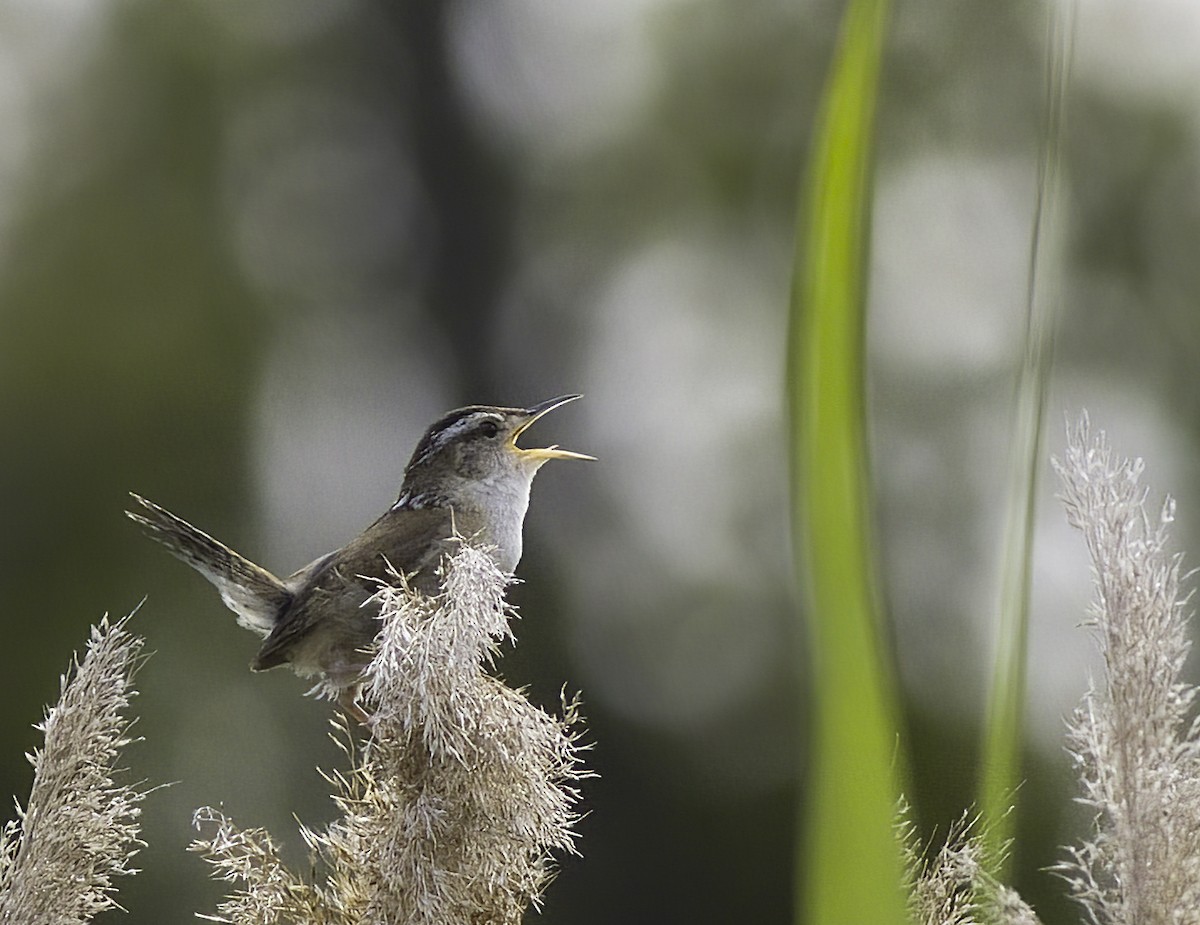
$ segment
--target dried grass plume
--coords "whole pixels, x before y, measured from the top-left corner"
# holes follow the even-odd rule
[[[85,655],[62,677],[60,698],[40,725],[45,744],[29,756],[35,772],[28,804],[0,832],[0,921],[9,925],[82,925],[104,910],[116,908],[114,878],[136,872],[128,866],[140,845],[138,820],[144,792],[120,780],[117,765],[122,748],[131,742],[126,712],[133,694],[132,675],[139,661],[143,641],[126,630],[127,617],[111,625],[106,618],[93,629]]]
[[[348,773],[328,775],[341,816],[324,831],[301,830],[314,856],[314,876],[300,877],[283,866],[274,840],[262,829],[241,830],[219,812],[205,808],[196,815],[203,836],[192,846],[214,866],[214,875],[240,886],[220,907],[218,921],[249,925],[289,922],[306,925],[458,925],[517,925],[530,905],[536,905],[554,871],[553,854],[573,851],[576,793],[571,784],[583,775],[576,729],[577,703],[565,700],[561,717],[550,716],[485,671],[508,636],[512,610],[503,597],[508,580],[485,551],[465,543],[445,563],[441,594],[430,599],[402,586],[380,588],[383,622],[365,691],[375,710],[370,742],[359,750],[344,725],[338,737],[352,761]]]
[[[1080,772],[1084,803],[1094,811],[1093,833],[1057,868],[1090,920],[1097,925],[1188,925],[1200,922],[1200,736],[1192,717],[1198,688],[1181,680],[1189,648],[1187,600],[1180,592],[1181,556],[1168,551],[1168,528],[1174,517],[1174,503],[1169,497],[1155,517],[1147,513],[1142,461],[1115,457],[1103,433],[1092,437],[1086,417],[1069,432],[1065,456],[1055,461],[1069,522],[1083,533],[1092,562],[1096,591],[1088,622],[1103,659],[1103,676],[1092,684],[1069,726],[1068,747]]]
[[[986,855],[986,839],[981,837],[978,820],[966,813],[950,828],[941,847],[935,853],[920,840],[907,803],[902,801],[896,824],[902,847],[908,879],[907,886],[909,921],[914,925],[1041,925],[1034,912],[1015,891],[998,882],[988,871],[997,867]]]

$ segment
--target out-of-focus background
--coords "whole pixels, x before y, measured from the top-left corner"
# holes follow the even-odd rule
[[[122,884],[129,925],[191,921],[221,894],[187,846],[191,809],[217,803],[243,825],[267,825],[305,865],[292,814],[315,826],[333,814],[316,766],[338,767],[324,704],[301,697],[306,685],[287,673],[249,674],[254,645],[202,580],[140,536],[122,515],[126,490],[139,490],[281,574],[346,541],[395,499],[406,456],[429,421],[462,402],[526,403],[574,390],[587,397],[538,424],[535,438],[597,455],[597,464],[551,464],[538,478],[527,526],[518,644],[498,670],[552,707],[562,686],[583,691],[599,778],[584,783],[583,859],[566,858],[541,922],[789,921],[794,819],[803,802],[804,674],[787,535],[782,366],[796,183],[842,4],[772,0],[623,0],[568,4],[535,0],[175,0],[4,0],[0,5],[0,689],[0,794],[27,795],[34,724],[91,621],[144,604],[132,626],[154,653],[139,675],[140,743],[125,753],[133,777],[175,784],[147,800],[142,875]],[[906,693],[920,821],[943,828],[971,798],[996,586],[1005,461],[1034,207],[1046,13],[1037,3],[916,2],[896,7],[881,100],[869,333],[881,563]],[[1180,545],[1197,536],[1200,315],[1200,6],[1185,0],[1081,1],[1066,145],[1061,315],[1048,444],[1061,446],[1060,416],[1086,407],[1123,452],[1148,458],[1150,482],[1180,497]],[[1029,752],[1018,855],[1021,887],[1050,923],[1075,920],[1045,868],[1081,823],[1059,737],[1088,672],[1086,559],[1053,500],[1047,465],[1037,536]]]

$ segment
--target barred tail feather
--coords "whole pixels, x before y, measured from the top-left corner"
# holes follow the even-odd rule
[[[131,491],[130,496],[139,507],[137,511],[126,511],[127,516],[141,527],[146,535],[165,546],[171,553],[201,574],[217,588],[226,606],[236,614],[238,624],[265,637],[271,631],[282,611],[291,600],[291,594],[278,578],[175,515]]]

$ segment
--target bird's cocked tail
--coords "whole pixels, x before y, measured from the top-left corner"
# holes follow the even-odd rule
[[[227,607],[236,614],[238,624],[265,637],[269,634],[281,613],[291,601],[291,594],[278,578],[177,516],[135,493],[129,493],[140,509],[125,512],[151,538],[162,544],[174,555],[200,573],[216,587]]]

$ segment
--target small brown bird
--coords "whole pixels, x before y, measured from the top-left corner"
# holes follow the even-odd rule
[[[552,447],[525,449],[516,446],[517,437],[546,413],[581,396],[568,394],[524,409],[472,405],[448,413],[427,430],[408,463],[397,502],[356,538],[282,580],[151,501],[131,493],[140,510],[126,513],[149,535],[215,585],[227,607],[236,614],[238,623],[266,638],[250,667],[257,672],[286,664],[301,677],[319,677],[327,688],[337,689],[339,704],[363,723],[369,719],[357,703],[362,676],[378,626],[379,608],[362,606],[388,577],[389,563],[419,592],[431,594],[438,590],[437,568],[457,535],[492,548],[498,567],[511,574],[521,558],[523,522],[535,473],[549,459],[593,459],[586,455]]]

